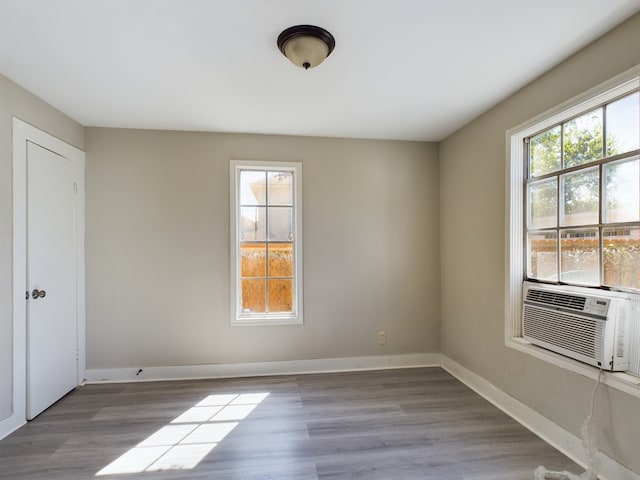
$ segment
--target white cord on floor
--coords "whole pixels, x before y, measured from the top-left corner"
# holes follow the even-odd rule
[[[587,458],[587,470],[579,475],[567,471],[561,472],[555,472],[546,470],[543,466],[539,466],[534,473],[535,480],[597,480],[599,468],[599,460],[595,436],[595,432],[590,431],[591,424],[595,409],[595,401],[597,389],[600,383],[603,369],[599,369],[597,380],[593,388],[590,401],[589,413],[581,427],[581,434]]]

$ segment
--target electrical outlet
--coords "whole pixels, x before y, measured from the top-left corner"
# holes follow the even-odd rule
[[[381,331],[379,332],[378,333],[378,343],[379,345],[383,345],[387,343],[387,337],[386,332],[382,331]]]

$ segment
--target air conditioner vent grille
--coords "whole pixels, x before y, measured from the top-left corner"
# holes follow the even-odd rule
[[[530,288],[527,292],[526,300],[542,304],[550,305],[558,307],[570,308],[575,310],[584,311],[586,297],[581,295],[575,295],[540,289]]]
[[[604,338],[604,322],[596,319],[579,316],[525,304],[524,309],[523,335],[578,354],[600,362],[604,361],[602,357]]]

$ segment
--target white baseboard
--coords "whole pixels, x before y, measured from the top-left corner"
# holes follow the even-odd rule
[[[341,358],[318,359],[230,364],[218,364],[154,367],[138,367],[107,369],[87,369],[85,375],[86,383],[108,383],[171,380],[218,378],[263,376],[336,372],[403,368],[436,366],[440,366],[440,353],[435,353]]]
[[[583,467],[587,465],[587,460],[582,443],[582,440],[559,426],[523,403],[499,389],[488,381],[442,354],[441,359],[441,367],[452,375],[545,441]],[[604,454],[600,453],[601,467],[600,478],[604,480],[640,480],[640,476]]]
[[[10,416],[0,421],[0,440],[1,440],[20,428],[21,427],[26,424],[26,419],[20,416],[14,411]]]

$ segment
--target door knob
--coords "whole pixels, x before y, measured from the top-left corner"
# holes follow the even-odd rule
[[[32,292],[32,298],[35,299],[40,298],[44,298],[46,295],[46,291],[42,290],[34,289]]]

